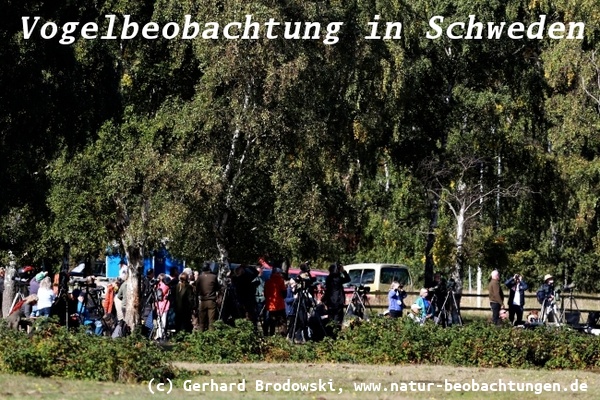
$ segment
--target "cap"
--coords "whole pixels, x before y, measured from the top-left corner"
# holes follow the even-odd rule
[[[45,272],[41,272],[39,273],[35,276],[35,280],[38,282],[40,282],[45,278],[47,273]]]
[[[420,311],[421,309],[421,307],[417,304],[415,303],[411,305],[411,310],[415,312]]]
[[[544,282],[546,282],[550,279],[551,279],[555,278],[550,274],[546,274],[544,277]]]

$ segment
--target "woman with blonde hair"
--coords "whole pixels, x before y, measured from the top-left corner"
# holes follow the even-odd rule
[[[52,288],[52,282],[50,277],[46,277],[40,282],[40,286],[37,294],[38,298],[38,313],[40,317],[50,316],[51,307],[56,297],[56,296]]]

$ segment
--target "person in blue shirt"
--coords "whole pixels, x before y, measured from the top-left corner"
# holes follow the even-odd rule
[[[421,312],[421,318],[422,322],[433,318],[433,307],[431,306],[431,302],[427,299],[428,291],[425,287],[420,290],[420,295],[414,303],[420,306]]]
[[[83,291],[79,291],[75,290],[73,296],[77,301],[77,314],[79,318],[81,324],[85,326],[93,327],[93,333],[97,335],[101,335],[103,331],[102,321],[92,319],[88,310],[85,303],[85,294]]]
[[[404,300],[407,296],[406,292],[403,289],[399,282],[395,281],[390,285],[390,289],[388,293],[388,308],[389,314],[391,318],[397,318],[402,317],[402,313],[405,306],[404,304]]]

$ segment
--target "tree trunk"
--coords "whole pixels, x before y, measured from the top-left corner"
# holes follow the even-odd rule
[[[125,322],[132,330],[141,323],[141,297],[140,293],[141,287],[141,279],[143,271],[143,251],[141,247],[132,245],[126,253],[129,264],[128,265],[128,270],[126,300]]]
[[[229,255],[227,247],[224,242],[221,238],[217,237],[216,241],[217,243],[217,247],[219,252],[220,260],[221,262],[225,262],[229,259]]]
[[[232,203],[236,190],[238,181],[245,166],[246,161],[246,157],[252,144],[255,142],[256,138],[251,140],[243,135],[242,126],[238,123],[232,135],[231,144],[227,160],[222,173],[221,180],[225,188],[224,201],[221,213],[215,216],[214,231],[218,250],[222,262],[226,262],[229,257],[226,241],[227,224]],[[251,102],[251,95],[253,91],[253,80],[252,77],[246,85],[243,103],[242,112],[246,114]]]
[[[9,314],[11,305],[17,290],[15,283],[13,279],[16,274],[16,267],[14,263],[10,263],[5,272],[4,289],[2,301],[2,310],[1,308],[2,317],[7,317]]]
[[[435,242],[435,230],[437,227],[438,216],[439,210],[439,201],[435,197],[431,203],[430,219],[425,252],[425,260],[424,283],[425,287],[430,287],[433,285],[434,265],[434,261],[432,252]]]
[[[463,289],[463,278],[462,280],[464,265],[463,249],[464,237],[465,214],[466,212],[464,205],[460,207],[456,220],[457,220],[456,233],[456,259],[454,271],[452,273],[451,277],[456,283],[456,298],[458,307],[460,308],[460,302]]]

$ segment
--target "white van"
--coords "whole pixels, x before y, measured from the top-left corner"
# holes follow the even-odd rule
[[[396,264],[363,263],[361,264],[355,264],[345,265],[344,268],[349,274],[351,281],[348,285],[355,286],[363,285],[370,287],[370,292],[379,291],[388,291],[391,283],[397,281],[404,286],[405,290],[412,290],[412,279],[408,267],[404,265]]]

